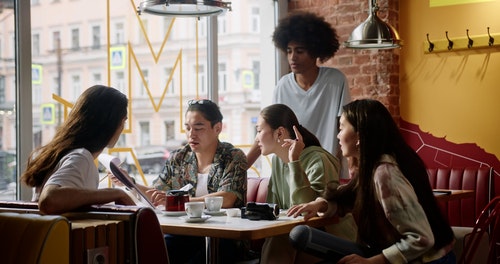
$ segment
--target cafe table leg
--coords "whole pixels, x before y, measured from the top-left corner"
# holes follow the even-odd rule
[[[210,264],[211,254],[210,239],[211,241],[210,237],[205,237],[205,246],[206,260],[206,264]]]
[[[206,243],[206,264],[217,264],[218,262],[218,254],[219,240],[218,238],[210,237],[205,237]]]

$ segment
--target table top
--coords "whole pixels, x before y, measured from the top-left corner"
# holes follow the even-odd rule
[[[315,217],[305,222],[302,217],[292,218],[281,214],[277,220],[255,220],[243,219],[239,217],[230,217],[225,215],[221,216],[212,216],[206,221],[202,223],[186,223],[184,217],[174,216],[168,216],[161,214],[157,214],[163,233],[182,235],[187,235],[211,237],[246,240],[253,240],[289,233],[294,226],[305,224],[315,227],[319,227],[331,224],[334,221],[330,218]]]
[[[448,201],[462,199],[470,198],[474,198],[475,191],[473,190],[459,190],[439,189],[434,189],[433,191],[437,201]]]
[[[322,227],[333,223],[332,218],[315,217],[305,222],[302,217],[293,218],[287,217],[285,213],[281,213],[277,220],[256,220],[243,219],[239,217],[230,217],[225,215],[219,216],[212,215],[207,221],[200,223],[187,223],[184,218],[187,216],[168,216],[162,213],[157,214],[163,233],[167,234],[199,236],[234,239],[246,240],[244,239],[253,240],[289,233],[294,226],[306,224],[313,227]],[[446,201],[469,198],[474,198],[474,190],[461,190],[433,189],[437,201]]]

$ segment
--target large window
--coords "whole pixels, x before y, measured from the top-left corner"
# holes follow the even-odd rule
[[[0,104],[1,104],[5,103],[6,99],[5,101],[6,96],[5,95],[6,91],[5,86],[5,76],[1,75],[3,76],[0,76]]]
[[[93,25],[91,30],[92,44],[92,48],[95,49],[99,49],[101,45],[101,27],[98,25]]]
[[[52,50],[53,52],[57,52],[58,51],[61,44],[60,42],[61,40],[60,31],[53,31],[52,34]]]
[[[227,80],[227,76],[226,63],[219,63],[218,66],[218,75],[219,91],[222,92],[226,92],[228,89]]]
[[[32,56],[35,57],[40,55],[40,34],[34,33],[36,34],[32,34]]]
[[[79,28],[75,28],[71,29],[71,48],[74,50],[78,50],[80,47],[80,33]]]
[[[57,1],[31,1],[30,17],[22,17],[32,24],[31,28],[21,27],[21,30],[29,30],[30,43],[18,43],[14,41],[14,9],[4,9],[0,16],[0,49],[1,55],[0,66],[0,199],[13,198],[4,196],[6,187],[11,189],[9,195],[20,198],[18,191],[30,192],[29,188],[22,190],[18,185],[15,155],[19,148],[19,142],[29,144],[31,150],[50,141],[80,93],[92,85],[103,84],[114,87],[126,94],[130,101],[129,118],[118,144],[119,148],[135,150],[142,146],[161,147],[172,149],[180,146],[186,140],[183,119],[188,100],[195,98],[209,98],[218,102],[224,117],[224,127],[220,139],[230,142],[246,151],[253,142],[255,134],[255,121],[262,106],[270,103],[272,91],[275,81],[275,50],[270,38],[275,21],[274,14],[275,1],[232,0],[233,10],[216,17],[165,17],[148,14],[136,15],[138,1],[105,0],[101,1],[84,1],[62,0]],[[29,49],[24,58],[32,56],[38,79],[17,88],[14,55],[17,47],[28,45]],[[31,120],[33,131],[28,135],[17,132],[16,116],[27,110],[31,113],[22,121]],[[22,103],[22,111],[16,112],[16,92],[30,92],[29,105]],[[217,63],[208,62],[211,38],[217,38]],[[42,108],[54,106],[55,118],[49,122],[42,119]],[[111,153],[123,159],[130,154],[118,151]],[[215,33],[207,28],[215,23]],[[22,158],[26,161],[27,155],[25,150]],[[213,86],[211,81],[215,78],[217,85]],[[21,197],[31,197],[29,193]],[[261,91],[260,86],[267,88]],[[7,181],[12,184],[1,184]]]
[[[141,121],[140,123],[139,121],[140,131],[140,145],[142,146],[146,146],[150,145],[151,142],[150,137],[151,137],[150,132],[150,126],[149,122],[145,121]]]
[[[125,43],[125,36],[124,27],[124,23],[120,22],[116,22],[114,25],[114,32],[112,40],[113,45],[114,44],[121,44]]]

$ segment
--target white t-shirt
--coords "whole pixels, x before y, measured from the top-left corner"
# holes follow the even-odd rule
[[[273,103],[281,103],[290,107],[296,115],[301,125],[317,136],[323,148],[336,155],[338,144],[337,136],[338,130],[337,119],[341,115],[343,105],[349,103],[351,98],[347,80],[344,74],[339,70],[334,68],[320,67],[318,77],[312,86],[306,91],[299,86],[295,79],[294,73],[290,73],[282,77],[279,81],[274,91]]]
[[[99,174],[92,155],[89,151],[83,148],[79,148],[71,151],[62,158],[57,165],[52,175],[50,175],[44,186],[49,185],[56,185],[68,187],[74,187],[84,189],[90,189],[94,190],[98,189],[99,181]],[[39,196],[43,187],[35,191],[34,196],[34,201],[38,201]]]
[[[195,197],[200,197],[208,194],[208,173],[202,174],[203,173],[198,173],[197,180],[197,186],[196,190]]]

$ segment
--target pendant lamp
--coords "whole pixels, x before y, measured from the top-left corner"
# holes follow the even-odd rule
[[[217,0],[149,0],[145,1],[142,1],[139,6],[137,11],[139,15],[144,12],[145,13],[164,16],[190,16],[194,17],[218,15],[227,10],[231,11],[231,2],[225,2]]]
[[[402,42],[396,29],[389,24],[381,20],[377,15],[379,8],[376,0],[369,0],[370,10],[369,17],[361,24],[354,29],[349,38],[344,44],[346,48],[359,49],[387,49],[398,48],[401,46]]]

